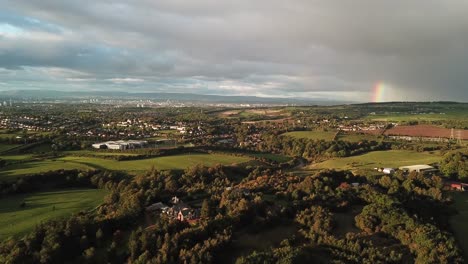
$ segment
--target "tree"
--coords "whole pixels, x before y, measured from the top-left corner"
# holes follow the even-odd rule
[[[101,245],[102,243],[103,235],[104,235],[102,230],[103,229],[99,228],[96,233],[96,239],[97,245]]]
[[[444,158],[440,165],[440,169],[443,174],[449,177],[466,180],[468,177],[468,154],[459,151],[452,153],[448,153]]]
[[[210,204],[208,199],[205,199],[202,204],[201,210],[200,215],[201,213],[201,218],[208,219],[211,215],[211,211]]]
[[[91,247],[87,249],[83,252],[83,256],[86,261],[90,262],[95,256],[95,248],[93,247]]]

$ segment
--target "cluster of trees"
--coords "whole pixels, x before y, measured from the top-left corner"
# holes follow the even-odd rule
[[[83,175],[75,175],[77,181],[81,181],[81,177],[85,179],[91,184],[103,188],[107,188],[113,192],[105,198],[105,202],[95,211],[78,213],[66,219],[51,221],[41,224],[32,232],[21,239],[7,239],[0,244],[0,263],[62,263],[68,261],[78,261],[87,263],[96,262],[96,249],[104,246],[107,242],[118,243],[121,239],[121,231],[132,227],[143,209],[144,201],[141,188],[136,184],[130,184],[129,179],[122,179],[107,172]],[[110,246],[107,254],[116,254]]]
[[[448,199],[442,192],[442,180],[438,177],[428,178],[416,173],[405,176],[399,174],[374,178],[356,175],[346,171],[327,170],[301,177],[284,173],[279,166],[267,168],[254,167],[248,168],[216,165],[212,167],[194,166],[182,172],[160,171],[153,168],[144,174],[133,177],[106,171],[80,171],[45,173],[23,178],[22,182],[4,183],[0,186],[4,195],[32,191],[41,182],[59,187],[82,186],[108,189],[110,193],[105,198],[104,203],[95,210],[76,214],[69,218],[43,223],[23,239],[8,239],[0,244],[0,263],[53,263],[62,262],[105,263],[215,263],[223,261],[230,255],[241,234],[247,232],[257,233],[261,238],[262,232],[285,223],[291,224],[297,231],[269,249],[235,256],[236,263],[305,263],[316,261],[320,263],[339,262],[368,263],[460,263],[464,260],[453,236],[449,231],[448,224],[441,215],[449,215]],[[145,207],[156,202],[169,203],[170,198],[176,195],[194,207],[201,207],[201,218],[195,223],[182,222],[165,214],[145,214]],[[343,214],[352,222],[353,227],[343,233]]]
[[[449,200],[442,193],[442,180],[438,177],[428,178],[414,172],[408,176],[398,175],[394,177],[386,176],[368,181],[365,177],[357,177],[344,172],[324,171],[312,176],[307,176],[301,181],[289,185],[282,196],[290,200],[295,211],[295,220],[299,225],[302,238],[298,237],[284,242],[281,247],[261,252],[255,252],[240,259],[238,263],[259,263],[256,261],[286,261],[277,254],[280,249],[292,253],[284,244],[295,245],[294,249],[307,245],[311,253],[318,250],[321,258],[337,260],[344,262],[371,263],[381,262],[390,263],[463,263],[462,256],[453,236],[448,230],[448,224],[445,216],[451,213],[447,204]],[[355,217],[355,224],[362,232],[348,232],[345,236],[335,233],[341,224],[335,214],[350,213],[352,208],[363,208]],[[353,182],[361,183],[359,187],[351,187]]]
[[[380,232],[388,235],[396,239],[403,245],[408,247],[411,253],[415,255],[414,263],[462,263],[463,261],[461,252],[457,245],[453,235],[446,231],[435,225],[416,218],[408,213],[403,205],[396,199],[392,197],[375,191],[369,190],[367,194],[363,197],[369,204],[365,206],[360,214],[355,217],[356,225],[361,229],[368,233],[376,233]]]
[[[440,171],[448,177],[464,181],[468,181],[468,152],[457,151],[453,152],[450,152],[445,155],[444,158],[440,164]]]
[[[343,157],[360,154],[371,151],[387,149],[390,148],[390,145],[382,142],[370,141],[364,140],[360,142],[336,141],[315,140],[302,138],[296,138],[284,136],[279,136],[275,134],[265,134],[261,137],[263,141],[256,147],[256,151],[278,153],[290,156],[297,156],[312,159],[335,157]]]

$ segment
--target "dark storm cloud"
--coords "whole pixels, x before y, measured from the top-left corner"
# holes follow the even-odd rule
[[[466,85],[468,81],[468,19],[465,14],[468,9],[468,2],[456,0],[438,1],[381,1],[369,0],[321,1],[317,0],[279,1],[214,1],[210,0],[194,1],[171,0],[163,1],[144,0],[138,1],[72,1],[48,0],[36,1],[17,0],[0,3],[0,67],[22,73],[2,77],[2,87],[18,88],[18,83],[39,87],[64,86],[99,89],[130,89],[228,94],[249,94],[271,96],[330,96],[364,101],[369,100],[372,86],[382,80],[388,87],[386,98],[391,100],[432,99],[444,99],[467,100]]]

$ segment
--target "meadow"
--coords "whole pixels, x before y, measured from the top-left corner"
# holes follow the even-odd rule
[[[359,142],[364,140],[371,141],[379,141],[379,137],[375,135],[370,134],[356,133],[340,133],[337,138],[339,140],[351,142]]]
[[[273,161],[281,163],[290,161],[292,159],[291,157],[279,154],[265,153],[255,153],[253,154],[249,154],[247,155],[259,158],[264,158]]]
[[[310,169],[337,169],[335,168],[344,169],[372,169],[376,167],[390,167],[397,168],[401,166],[420,164],[428,164],[440,161],[442,157],[436,152],[420,152],[401,150],[389,150],[387,151],[374,151],[361,155],[342,158],[335,158],[318,163],[310,165]]]
[[[32,174],[45,172],[49,171],[62,170],[60,169],[69,170],[77,169],[84,170],[92,168],[84,164],[73,162],[68,162],[64,160],[36,160],[32,161],[24,162],[12,164],[0,169],[0,180],[7,181],[11,181],[15,180],[19,176]]]
[[[0,170],[0,179],[7,181],[15,180],[18,176],[63,169],[68,170],[77,169],[84,170],[93,168],[98,169],[102,169],[118,171],[126,171],[133,174],[146,171],[154,167],[159,170],[182,170],[195,165],[200,164],[208,166],[212,166],[218,164],[226,165],[236,163],[243,163],[252,160],[247,157],[242,157],[225,154],[206,154],[196,153],[194,154],[187,154],[132,160],[120,161],[95,157],[66,156],[59,158],[17,163],[5,167]],[[9,156],[20,158],[24,156]]]
[[[103,199],[107,192],[100,189],[69,189],[65,190],[57,190],[15,195],[0,199],[0,241],[11,236],[21,236],[33,230],[37,224],[56,218],[66,217],[79,211],[92,209],[102,203]],[[26,205],[23,207],[20,206],[24,201]]]
[[[219,163],[225,165],[236,163],[241,163],[249,161],[250,159],[246,157],[242,157],[225,154],[203,154],[198,153],[194,154],[188,154],[168,156],[144,159],[121,161],[91,157],[75,157],[71,156],[58,159],[61,161],[71,162],[88,166],[95,168],[100,168],[110,170],[128,171],[133,172],[150,170],[152,166],[159,170],[182,170],[195,165],[200,164],[208,166],[211,166]]]
[[[7,144],[1,143],[0,146],[0,152],[5,152],[12,149],[17,147],[22,145],[16,144]]]
[[[413,114],[409,113],[392,113],[386,114],[368,115],[365,119],[376,121],[397,122],[420,121],[432,121],[455,120],[462,119],[466,118],[466,111],[446,111],[442,113],[417,113]]]
[[[289,136],[295,138],[302,138],[316,140],[320,140],[331,141],[333,140],[336,133],[337,132],[331,131],[295,131],[291,132],[288,132],[281,135]]]
[[[335,137],[336,131],[296,131],[292,132],[288,132],[283,134],[283,135],[292,137],[297,138],[302,138],[315,140],[319,140],[332,141]],[[337,141],[338,140],[353,142],[357,142],[365,140],[372,141],[372,140],[377,141],[379,140],[378,136],[370,134],[352,133],[348,133],[340,132],[337,137]]]

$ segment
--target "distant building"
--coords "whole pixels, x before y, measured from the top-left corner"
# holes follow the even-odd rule
[[[110,141],[92,144],[92,147],[96,149],[107,149],[120,150],[133,149],[146,147],[148,143],[149,142],[145,141],[129,140],[127,141],[121,140],[117,141]]]

